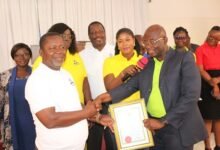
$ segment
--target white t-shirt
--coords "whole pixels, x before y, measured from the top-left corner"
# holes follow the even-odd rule
[[[105,92],[107,92],[106,91],[103,78],[103,68],[104,60],[109,57],[114,56],[115,51],[114,50],[114,46],[107,43],[106,43],[105,47],[100,51],[91,46],[85,49],[79,53],[81,57],[83,60],[87,73],[88,80],[90,85],[90,88],[92,96],[93,99],[97,97],[99,95]]]
[[[34,120],[37,135],[36,140],[36,145],[39,150],[83,150],[85,145],[86,140],[88,136],[88,125],[86,120],[83,120],[70,126],[50,129],[46,128],[38,119],[35,114],[43,109],[50,107],[55,107],[57,113],[58,112],[73,111],[82,110],[78,93],[77,94],[76,86],[72,78],[69,73],[62,69],[57,71],[58,70],[53,70],[49,68],[45,65],[41,63],[39,67],[32,73],[27,82],[25,89],[25,96],[29,103]]]

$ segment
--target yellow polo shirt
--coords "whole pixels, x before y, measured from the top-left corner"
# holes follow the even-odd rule
[[[81,103],[84,104],[83,85],[83,82],[85,77],[87,76],[85,68],[82,60],[78,53],[76,53],[73,55],[68,52],[70,51],[67,51],[66,56],[66,58],[63,64],[62,63],[62,68],[66,70],[70,73],[74,80],[76,84],[77,89],[79,94],[80,100]],[[33,72],[39,65],[42,61],[42,57],[40,55],[35,61],[32,67]]]
[[[149,114],[153,117],[161,118],[162,117],[166,115],[166,112],[163,101],[160,91],[159,86],[159,81],[160,73],[163,62],[164,61],[158,61],[155,57],[154,59],[155,63],[153,76],[152,89],[147,105],[147,110]]]
[[[127,67],[130,65],[136,65],[138,60],[144,56],[140,55],[138,57],[136,51],[134,51],[135,53],[130,60],[127,60],[124,56],[123,57],[121,53],[112,57],[107,58],[104,63],[103,73],[104,77],[107,76],[107,75],[112,73],[116,77]],[[138,92],[140,91],[136,92],[127,98],[126,98],[122,101],[129,101],[136,100],[140,98],[140,92]]]

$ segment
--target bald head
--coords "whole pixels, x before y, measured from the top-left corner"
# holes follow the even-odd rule
[[[153,25],[151,25],[151,26],[147,28],[144,35],[150,35],[154,37],[154,36],[165,37],[166,37],[166,33],[165,29],[161,26],[157,24]]]
[[[155,57],[159,60],[162,60],[164,58],[165,54],[168,49],[167,40],[168,42],[165,29],[161,26],[157,24],[154,25],[152,25],[146,29],[143,39],[144,44],[148,53],[151,57]]]

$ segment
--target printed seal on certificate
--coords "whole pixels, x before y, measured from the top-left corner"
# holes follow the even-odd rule
[[[143,120],[148,118],[144,99],[133,100],[135,101],[126,102],[122,102],[114,104],[111,104],[109,108],[111,116],[115,121],[114,124],[114,129],[117,146],[119,150],[126,150],[139,149],[154,146],[154,144],[151,131],[144,127],[144,125]]]

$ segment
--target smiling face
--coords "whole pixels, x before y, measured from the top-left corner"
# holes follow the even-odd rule
[[[98,24],[92,24],[89,28],[89,37],[92,44],[94,48],[99,49],[97,50],[102,50],[106,43],[106,38],[105,31],[102,25],[97,23]]]
[[[164,28],[158,25],[153,25],[149,27],[145,32],[143,39],[144,44],[148,53],[151,57],[154,57],[158,59],[159,60],[163,60],[167,49],[168,49],[167,42],[166,32],[165,32]]]
[[[213,47],[216,47],[220,41],[220,31],[219,31],[214,30],[210,31],[208,35],[207,40],[206,40],[209,45]]]
[[[62,35],[66,49],[70,49],[69,48],[72,42],[73,35],[72,35],[70,30],[68,28],[67,31],[66,29]]]
[[[14,55],[14,60],[17,66],[20,67],[24,67],[28,66],[29,61],[31,57],[30,53],[29,52],[26,48],[21,48],[19,49],[18,49]]]
[[[134,37],[133,38],[130,34],[123,32],[125,33],[122,33],[118,36],[117,41],[118,48],[123,56],[127,58],[131,57],[134,53],[135,40]]]
[[[43,63],[49,67],[50,68],[54,70],[59,70],[61,66],[65,59],[66,53],[66,48],[62,37],[58,35],[51,35],[46,37],[42,47],[40,51],[40,53],[43,59]]]
[[[181,31],[177,32],[174,36],[174,40],[177,48],[181,48],[188,47],[188,43],[189,39],[188,35],[183,31]]]

